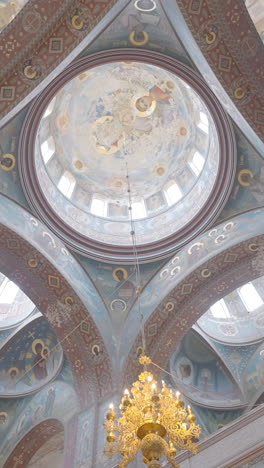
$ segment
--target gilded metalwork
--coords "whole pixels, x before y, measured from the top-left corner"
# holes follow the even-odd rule
[[[162,389],[158,389],[158,384],[151,372],[145,371],[139,375],[139,380],[133,383],[131,391],[125,390],[120,406],[121,415],[118,420],[113,405],[110,405],[109,410],[106,416],[105,426],[107,433],[107,444],[105,448],[105,454],[111,458],[117,451],[124,457],[118,468],[125,468],[135,457],[140,449],[143,455],[143,460],[149,468],[161,467],[160,460],[164,455],[174,468],[179,468],[175,459],[177,452],[176,447],[196,453],[199,449],[197,444],[202,428],[196,424],[196,418],[190,407],[186,408],[179,392],[175,393],[162,381]],[[151,363],[151,359],[143,354],[139,360],[142,365],[147,365]]]

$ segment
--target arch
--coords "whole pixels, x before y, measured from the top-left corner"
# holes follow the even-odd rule
[[[113,384],[112,377],[112,364],[103,339],[89,310],[80,299],[79,291],[84,288],[83,281],[85,277],[86,296],[90,299],[90,305],[92,309],[100,308],[98,312],[103,317],[105,308],[95,291],[87,276],[79,265],[65,248],[62,243],[26,211],[2,195],[0,209],[1,214],[0,237],[0,269],[23,290],[36,305],[41,312],[49,321],[71,365],[78,389],[81,406],[85,407],[92,404],[95,398],[99,399],[110,392]],[[98,360],[94,360],[91,348],[96,342],[102,351]],[[74,288],[69,284],[70,278],[74,278],[75,283]],[[110,323],[105,316],[106,326]],[[100,321],[100,316],[96,318]]]
[[[212,409],[218,409],[223,408],[228,409],[245,407],[247,403],[244,397],[243,392],[234,376],[226,364],[224,360],[215,349],[211,342],[206,340],[194,329],[190,329],[187,335],[185,335],[185,345],[183,339],[169,361],[169,369],[172,375],[171,379],[177,389],[191,401],[201,407]],[[192,378],[195,372],[197,377],[197,370],[200,374],[201,368],[206,369],[213,378],[209,378],[209,382],[213,383],[214,379],[229,382],[233,385],[233,389],[225,390],[220,389],[222,385],[204,389],[202,382],[197,379],[197,381]],[[187,374],[187,381],[181,378],[180,364],[187,364],[189,365],[190,373],[190,378]],[[206,359],[195,359],[201,348],[207,349]],[[190,338],[190,334],[195,339],[190,341],[193,349],[190,356],[188,346],[186,348],[186,339]],[[221,362],[221,371],[216,378],[218,372],[217,362]]]
[[[5,464],[3,468],[18,468],[22,465],[23,466],[27,466],[29,462],[42,445],[49,440],[54,436],[60,433],[64,432],[64,426],[59,420],[55,419],[47,419],[34,427],[27,433],[17,445],[8,459]]]
[[[4,463],[8,460],[14,448],[28,433],[31,429],[41,422],[51,419],[59,420],[65,426],[66,437],[65,448],[67,455],[67,461],[72,459],[72,440],[74,439],[76,431],[76,416],[80,410],[77,392],[73,385],[67,384],[60,379],[45,386],[29,400],[18,399],[14,402],[16,409],[15,411],[10,411],[10,407],[9,400],[1,400],[1,412],[6,414],[7,417],[4,423],[0,425],[0,466],[3,467]],[[68,467],[72,466],[69,462]]]
[[[141,304],[141,309],[145,317],[144,327],[146,340],[146,350],[153,360],[162,367],[166,365],[177,344],[184,335],[197,320],[213,303],[244,283],[260,276],[260,272],[253,267],[252,260],[258,252],[259,246],[264,244],[263,225],[264,209],[248,212],[218,226],[196,239],[195,244],[200,243],[202,248],[198,252],[199,256],[190,257],[190,244],[182,250],[166,265],[162,269],[150,283],[142,295]],[[126,362],[124,380],[128,382],[137,376],[139,369],[136,357],[136,349],[142,342],[140,333],[133,344]],[[126,328],[133,334],[132,317],[136,320],[133,308]],[[162,299],[156,308],[155,301],[158,296]],[[124,343],[129,341],[128,333],[124,335]],[[172,274],[177,266],[178,271]],[[229,224],[232,229],[226,229]],[[254,216],[254,225],[252,220]]]

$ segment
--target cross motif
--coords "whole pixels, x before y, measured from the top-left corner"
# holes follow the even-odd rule
[[[31,332],[28,333],[28,338],[36,339],[35,338],[35,334]]]

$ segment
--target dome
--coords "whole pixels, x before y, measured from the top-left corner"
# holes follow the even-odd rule
[[[236,345],[253,343],[263,340],[264,334],[264,277],[262,276],[247,283],[236,289],[212,305],[208,311],[197,321],[197,326],[208,336],[219,342]]]
[[[133,221],[141,260],[166,255],[178,245],[189,240],[194,228],[201,229],[215,216],[217,205],[221,205],[227,188],[227,179],[223,189],[223,176],[226,168],[227,144],[220,134],[226,122],[219,128],[210,99],[197,85],[193,72],[188,76],[176,67],[176,61],[169,67],[150,58],[134,60],[129,56],[113,60],[112,56],[100,63],[82,60],[77,68],[57,83],[39,105],[38,115],[31,113],[27,124],[29,136],[33,144],[31,157],[34,161],[35,174],[28,173],[25,165],[21,167],[30,201],[42,217],[47,215],[46,205],[54,211],[54,218],[48,221],[71,247],[88,255],[105,257],[107,250],[109,258],[129,261],[133,248],[131,234],[131,217]],[[29,120],[34,120],[34,136],[29,128]],[[22,146],[22,162],[26,159]],[[228,171],[228,178],[232,177],[233,172]]]

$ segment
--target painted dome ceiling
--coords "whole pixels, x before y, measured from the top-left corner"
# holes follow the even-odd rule
[[[217,172],[219,154],[216,141],[214,125],[205,105],[195,92],[180,79],[153,65],[136,62],[118,62],[101,65],[82,73],[70,82],[57,94],[44,115],[39,128],[39,144],[46,170],[51,180],[65,197],[84,211],[95,216],[116,221],[129,219],[127,172],[129,176],[132,204],[132,213],[135,219],[142,219],[157,216],[190,196],[193,189],[197,195],[197,183],[201,184],[203,179],[208,178],[208,171]],[[206,199],[214,181],[212,177],[211,185],[204,187]],[[118,236],[122,243],[128,243],[126,230],[124,237]],[[109,241],[116,234],[114,229]],[[102,240],[107,240],[106,231]],[[210,136],[213,140],[210,149]]]
[[[54,85],[52,94],[43,99],[34,124],[34,148],[35,188],[27,190],[27,180],[33,178],[22,165],[27,192],[36,209],[42,211],[47,203],[54,213],[54,219],[49,221],[51,225],[56,221],[56,231],[64,225],[68,241],[74,237],[71,247],[79,249],[76,241],[104,245],[100,250],[116,247],[113,256],[119,259],[133,249],[130,233],[132,216],[138,244],[148,252],[159,243],[159,250],[164,254],[168,243],[175,242],[175,234],[183,241],[186,232],[186,241],[190,235],[193,221],[197,227],[209,222],[206,211],[208,203],[208,216],[215,216],[214,198],[217,197],[217,203],[222,203],[223,191],[222,179],[225,171],[226,146],[224,140],[219,138],[219,129],[210,110],[210,99],[206,101],[195,82],[155,64],[136,60],[117,61],[86,67],[82,64],[73,78]],[[39,189],[39,196],[35,197],[36,182]]]
[[[206,313],[202,315],[180,342],[169,363],[172,384],[179,388],[188,400],[196,403],[197,407],[218,408],[222,407],[229,411],[247,406],[252,409],[263,392],[264,333],[263,322],[264,292],[263,276],[242,285],[221,299],[214,303]]]
[[[215,303],[210,308],[197,322],[197,326],[210,337],[220,342],[234,344],[242,344],[251,343],[263,340],[264,336],[264,278],[263,276],[243,285]]]

